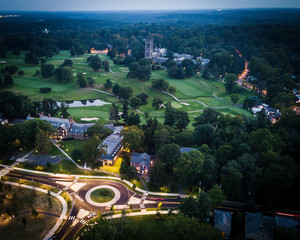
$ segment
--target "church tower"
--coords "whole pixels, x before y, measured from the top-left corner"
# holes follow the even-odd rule
[[[145,58],[150,59],[152,58],[153,50],[153,37],[150,33],[145,41]]]

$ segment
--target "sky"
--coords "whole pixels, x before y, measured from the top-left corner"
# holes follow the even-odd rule
[[[73,0],[0,0],[0,11],[18,10],[25,11],[69,11],[114,10],[175,10],[198,9],[214,9],[223,8],[221,9],[231,8],[235,9],[240,8],[300,8],[300,0],[146,0]]]

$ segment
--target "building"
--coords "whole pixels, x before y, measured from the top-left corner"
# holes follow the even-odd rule
[[[263,111],[265,111],[266,115],[267,115],[269,120],[273,123],[277,122],[279,119],[280,121],[281,113],[279,109],[269,107],[269,105],[264,103],[260,104],[262,105],[253,106],[251,110],[253,113],[255,117],[257,113]]]
[[[150,155],[149,155],[146,153],[136,153],[134,152],[131,157],[131,160],[130,165],[135,167],[138,173],[145,174],[147,174],[149,171],[151,164]]]
[[[191,151],[197,151],[199,150],[195,148],[181,147],[180,150],[181,153],[189,153]]]
[[[79,139],[82,140],[88,138],[85,134],[86,130],[90,127],[94,125],[96,123],[86,123],[80,124],[75,122],[71,116],[69,119],[64,119],[62,115],[61,118],[51,117],[51,115],[45,116],[44,116],[42,112],[39,117],[42,120],[44,120],[50,123],[51,123],[52,127],[57,130],[57,137],[61,139],[71,138],[75,139]],[[104,125],[104,127],[111,128],[109,129],[114,130],[114,126],[111,124],[109,125]],[[30,120],[35,118],[33,117],[27,116],[26,120]]]
[[[246,212],[245,217],[245,239],[248,240],[272,240],[274,239],[274,235],[273,233],[275,225],[275,221],[274,217],[265,216],[260,213],[252,213]]]
[[[232,216],[230,212],[225,212],[217,210],[215,210],[214,213],[214,227],[222,232],[225,239],[229,239],[231,231]]]
[[[152,59],[153,49],[153,37],[150,33],[145,41],[145,58],[150,59]]]
[[[103,154],[100,159],[103,163],[103,165],[108,165],[112,166],[118,158],[123,148],[122,144],[121,144],[123,137],[121,134],[121,130],[122,130],[125,128],[121,126],[118,126],[114,128],[114,132],[107,137],[102,143],[103,144],[99,145],[99,149],[103,147],[105,148],[106,152],[106,154]]]

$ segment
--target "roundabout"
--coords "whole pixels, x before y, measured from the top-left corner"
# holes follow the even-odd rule
[[[90,189],[89,189],[85,196],[86,201],[90,204],[97,207],[105,207],[110,206],[114,204],[120,199],[121,195],[120,191],[116,188],[108,185],[102,185],[94,187]]]

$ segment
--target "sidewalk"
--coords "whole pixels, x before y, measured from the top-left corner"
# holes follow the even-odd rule
[[[102,176],[94,176],[78,175],[58,174],[47,172],[43,172],[34,170],[30,170],[16,167],[13,169],[26,172],[31,173],[43,175],[47,176],[64,177],[71,177],[85,179],[107,179],[116,180],[122,182],[126,184],[132,188],[133,186],[134,185],[130,182],[126,180],[122,180],[122,179],[118,177]],[[153,196],[177,197],[184,198],[189,196],[190,195],[186,195],[177,193],[170,193],[156,192],[152,192],[138,188],[137,186],[135,189],[135,191],[136,191],[143,194],[153,195]],[[0,165],[1,167],[1,163]]]

